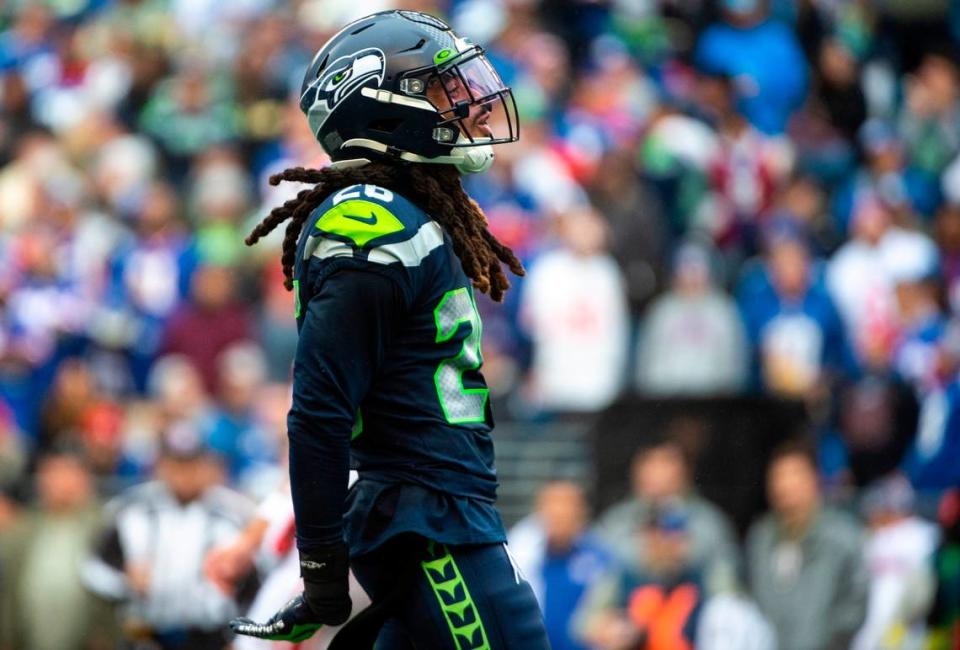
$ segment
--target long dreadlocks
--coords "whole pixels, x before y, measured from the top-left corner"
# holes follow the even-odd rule
[[[294,198],[275,208],[253,230],[245,241],[249,247],[289,219],[282,247],[281,261],[287,290],[292,290],[294,265],[298,241],[306,219],[331,193],[354,184],[374,184],[403,195],[430,214],[450,236],[465,273],[472,281],[475,288],[499,303],[510,284],[500,264],[506,264],[515,275],[524,276],[524,269],[512,250],[497,240],[488,230],[486,217],[476,202],[467,195],[462,186],[459,174],[453,167],[433,166],[428,174],[420,165],[404,165],[371,163],[359,168],[314,170],[301,167],[291,168],[270,177],[270,185],[277,185],[282,181],[313,183],[314,187],[303,190]]]

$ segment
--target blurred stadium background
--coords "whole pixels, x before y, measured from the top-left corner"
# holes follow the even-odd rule
[[[960,3],[947,0],[526,0],[116,0],[8,0],[0,5],[0,650],[224,647],[230,641],[217,632],[270,574],[265,559],[218,582],[208,553],[246,538],[285,553],[282,542],[249,525],[256,503],[272,502],[282,481],[289,366],[296,341],[292,296],[281,287],[278,235],[252,250],[242,244],[250,227],[300,188],[267,184],[271,172],[326,163],[296,105],[300,79],[313,52],[343,24],[360,15],[397,6],[439,14],[484,47],[516,95],[522,121],[521,142],[500,149],[492,172],[465,180],[499,237],[520,254],[528,270],[500,306],[483,300],[485,374],[494,394],[501,503],[515,554],[540,596],[555,649],[960,648],[960,58]]]

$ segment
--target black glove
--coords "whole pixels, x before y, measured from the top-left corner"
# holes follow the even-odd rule
[[[259,624],[247,618],[237,618],[230,622],[231,629],[238,634],[273,640],[300,642],[312,636],[323,624],[340,625],[348,619],[352,608],[352,602],[349,595],[349,557],[346,545],[342,543],[300,554],[301,575],[304,581],[304,592],[287,603],[265,623]]]
[[[303,593],[292,599],[278,611],[266,623],[257,623],[248,618],[236,618],[230,621],[230,629],[237,634],[271,640],[298,643],[310,638],[322,625],[305,601]]]

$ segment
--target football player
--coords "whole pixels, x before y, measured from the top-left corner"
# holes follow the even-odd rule
[[[491,410],[481,368],[481,326],[474,290],[500,301],[509,286],[502,264],[519,276],[524,270],[515,255],[489,232],[483,212],[461,187],[461,174],[485,171],[493,161],[493,146],[518,140],[518,120],[513,98],[479,47],[456,35],[445,23],[427,14],[390,10],[355,21],[333,36],[314,57],[303,82],[300,107],[333,164],[321,170],[290,169],[272,178],[314,184],[264,218],[247,239],[249,245],[288,220],[281,259],[287,287],[295,292],[299,340],[294,366],[294,396],[288,419],[291,487],[304,591],[263,624],[244,619],[231,623],[236,633],[295,642],[311,636],[320,626],[342,624],[351,614],[347,572],[351,570],[375,604],[346,624],[332,647],[417,648],[460,650],[475,648],[536,650],[549,647],[535,596],[509,557],[503,525],[497,512]],[[359,470],[359,480],[347,491],[348,468]]]

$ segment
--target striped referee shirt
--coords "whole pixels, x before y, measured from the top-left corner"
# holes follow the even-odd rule
[[[180,503],[162,481],[154,481],[134,487],[107,504],[108,524],[98,546],[83,568],[84,583],[93,591],[104,598],[128,603],[130,616],[145,623],[158,632],[188,629],[212,630],[223,625],[238,613],[236,603],[205,578],[202,564],[208,551],[235,538],[254,512],[253,504],[237,492],[218,486],[208,489],[200,498],[188,503]],[[125,567],[144,566],[149,573],[148,589],[142,594],[134,591],[127,582]]]

